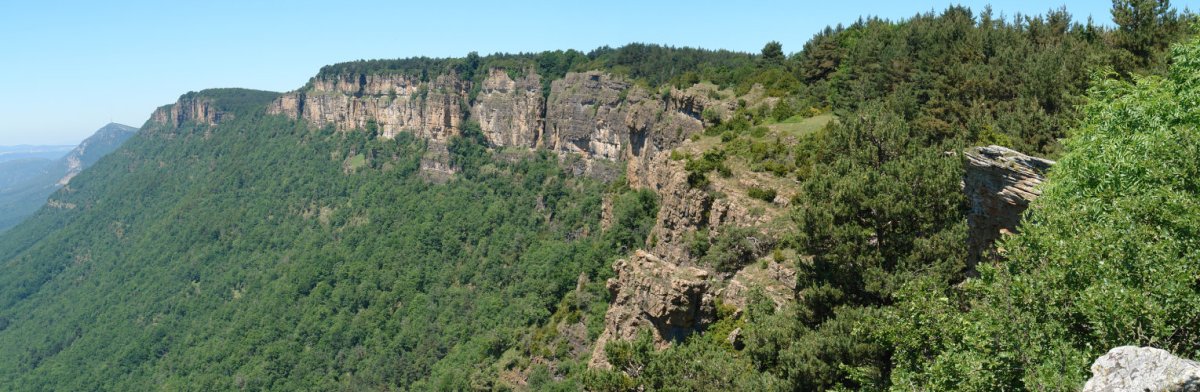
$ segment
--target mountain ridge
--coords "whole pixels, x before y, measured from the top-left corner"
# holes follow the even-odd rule
[[[96,131],[80,143],[55,160],[40,160],[20,162],[11,161],[0,163],[0,169],[10,173],[0,185],[0,232],[9,229],[47,203],[47,198],[57,190],[68,185],[69,181],[83,170],[119,147],[123,142],[136,133],[137,128],[117,123],[109,123]],[[24,165],[17,166],[18,162]]]

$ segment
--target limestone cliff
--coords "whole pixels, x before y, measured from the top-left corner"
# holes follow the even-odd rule
[[[970,207],[968,216],[969,236],[969,258],[968,263],[971,267],[980,260],[997,256],[991,245],[1004,233],[1015,233],[1021,217],[1031,201],[1041,194],[1038,187],[1045,179],[1045,174],[1055,162],[1030,156],[1007,148],[993,145],[968,149],[964,154],[964,188]]]
[[[660,194],[661,208],[647,250],[636,250],[628,260],[615,262],[616,277],[607,282],[614,299],[605,317],[605,329],[593,347],[592,365],[604,366],[603,348],[609,340],[633,338],[640,329],[650,329],[660,347],[707,327],[714,319],[716,296],[740,305],[752,287],[767,286],[766,291],[780,302],[790,300],[794,285],[793,259],[737,275],[728,271],[723,275],[697,263],[687,246],[699,230],[715,236],[728,226],[749,227],[772,221],[780,204],[766,203],[770,213],[750,213],[765,202],[749,200],[742,186],[731,180],[715,181],[711,190],[690,187],[682,162],[670,159],[671,152],[705,129],[701,114],[709,108],[718,115],[730,113],[736,100],[711,85],[652,90],[620,76],[598,71],[571,73],[550,82],[548,94],[544,94],[545,79],[531,69],[518,71],[494,68],[475,78],[463,79],[453,73],[415,77],[402,73],[319,75],[301,90],[284,94],[269,105],[267,111],[344,131],[373,130],[386,139],[405,131],[428,141],[429,151],[422,163],[423,170],[445,179],[451,172],[446,145],[468,119],[478,123],[483,136],[492,147],[544,149],[559,154],[573,171],[593,173],[611,171],[611,161],[625,162],[626,177],[634,188],[649,188]]]
[[[341,131],[377,127],[380,136],[391,138],[403,130],[432,142],[443,143],[458,133],[463,117],[461,112],[465,102],[468,85],[453,74],[439,75],[426,82],[416,77],[394,74],[359,74],[316,77],[307,88],[285,94],[268,106],[268,113],[304,119],[318,126],[330,125]]]
[[[190,121],[203,124],[214,125],[230,114],[217,108],[212,99],[194,94],[186,94],[173,104],[160,107],[151,114],[151,121],[171,127],[178,127],[184,123]]]
[[[543,147],[562,153],[578,153],[591,158],[628,161],[628,177],[634,186],[644,187],[650,185],[645,182],[659,153],[675,148],[692,135],[701,132],[704,127],[700,114],[708,107],[725,107],[728,103],[707,97],[705,88],[696,87],[685,90],[669,89],[658,95],[625,79],[601,72],[594,71],[583,73],[568,73],[564,79],[553,81],[546,111]]]
[[[541,137],[545,102],[541,90],[541,81],[538,74],[530,72],[514,81],[504,69],[491,69],[486,79],[481,83],[480,90],[470,111],[471,117],[478,122],[487,140],[494,146],[507,146],[532,148],[537,147]]]
[[[217,88],[190,92],[183,95],[174,103],[160,107],[153,112],[148,125],[156,125],[146,128],[147,133],[156,134],[160,131],[166,131],[169,136],[173,130],[179,128],[185,124],[191,123],[205,125],[214,125],[235,118],[239,113],[244,114],[262,110],[263,106],[277,99],[281,94],[273,92],[236,88]]]
[[[305,88],[285,94],[268,105],[268,112],[305,120],[318,126],[332,126],[337,130],[375,129],[379,136],[389,138],[400,132],[409,132],[430,142],[434,149],[443,149],[450,137],[457,135],[468,118],[478,122],[488,144],[498,147],[544,148],[560,154],[576,153],[588,160],[627,161],[631,178],[644,178],[654,154],[669,150],[704,128],[699,114],[707,107],[728,107],[728,103],[708,97],[704,89],[668,89],[661,93],[654,93],[621,77],[602,72],[569,73],[551,83],[548,98],[542,95],[542,77],[529,69],[515,79],[507,70],[492,68],[475,87],[472,80],[464,80],[452,73],[421,78],[398,73],[325,75],[315,77]],[[449,167],[437,157],[446,154],[435,151],[428,167],[442,171]],[[470,93],[476,86],[478,92],[473,98]]]

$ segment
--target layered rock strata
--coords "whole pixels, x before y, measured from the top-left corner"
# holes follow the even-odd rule
[[[969,237],[969,266],[974,266],[978,261],[999,257],[992,245],[1002,234],[1016,232],[1023,213],[1031,201],[1040,195],[1039,185],[1045,180],[1045,175],[1055,161],[1030,156],[1004,147],[993,145],[968,149],[964,154],[964,189],[970,208],[968,215]]]

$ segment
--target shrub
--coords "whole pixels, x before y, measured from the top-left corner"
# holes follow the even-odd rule
[[[747,192],[748,196],[757,199],[768,202],[773,202],[777,194],[776,190],[769,188],[750,187]]]

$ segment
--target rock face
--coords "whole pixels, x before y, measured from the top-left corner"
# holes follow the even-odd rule
[[[964,154],[964,191],[971,207],[968,215],[969,235],[969,256],[968,265],[973,267],[979,260],[998,257],[992,246],[1002,233],[1015,233],[1022,214],[1033,199],[1040,195],[1038,187],[1045,179],[1045,174],[1055,162],[1030,156],[1004,147],[993,145],[968,149]]]
[[[702,189],[695,189],[687,183],[687,174],[680,162],[667,161],[660,161],[648,182],[660,197],[660,207],[650,236],[656,240],[652,249],[654,254],[674,263],[683,263],[691,258],[689,245],[693,235],[696,231],[709,225],[710,212],[713,202],[711,195]]]
[[[590,160],[628,160],[632,178],[644,177],[654,153],[668,150],[704,128],[699,114],[707,107],[720,106],[721,102],[708,97],[700,90],[669,90],[661,94],[653,94],[623,78],[600,72],[572,73],[552,82],[548,99],[543,97],[541,76],[530,70],[515,79],[505,69],[491,69],[479,85],[478,95],[471,101],[472,82],[451,74],[435,76],[428,80],[400,74],[349,74],[314,78],[306,88],[285,94],[269,105],[268,112],[305,120],[319,126],[329,125],[341,131],[376,128],[379,136],[389,138],[404,130],[427,140],[433,150],[443,149],[450,137],[458,134],[468,114],[479,123],[482,133],[491,145],[546,149],[559,153],[576,153]],[[426,165],[427,169],[446,170],[445,161],[437,161],[444,153],[434,151]]]
[[[415,77],[400,75],[373,75],[360,74],[318,78],[314,78],[309,88],[283,95],[268,107],[268,113],[304,119],[318,126],[332,125],[337,130],[370,129],[372,123],[382,137],[391,138],[403,130],[435,143],[444,143],[452,136],[457,134],[463,118],[461,108],[464,107],[468,85],[453,74],[439,75],[426,83]]]
[[[656,239],[651,247],[653,254],[675,264],[685,264],[695,260],[689,248],[697,231],[706,230],[710,238],[714,238],[726,227],[751,227],[766,223],[771,217],[750,213],[749,201],[734,196],[736,191],[719,182],[710,185],[715,193],[726,194],[724,198],[714,198],[709,191],[694,188],[689,185],[683,161],[671,161],[667,152],[661,152],[648,159],[647,176],[639,178],[630,176],[631,182],[655,191],[660,197],[660,206],[650,237]]]
[[[1093,377],[1084,385],[1083,392],[1152,391],[1200,391],[1200,363],[1175,357],[1165,350],[1148,347],[1123,346],[1115,348],[1097,359],[1091,367]]]
[[[525,76],[514,81],[504,69],[491,69],[487,77],[482,83],[474,104],[471,109],[471,117],[479,123],[484,135],[493,146],[507,146],[533,148],[537,147],[542,133],[542,120],[545,103],[541,90],[542,85],[538,74],[530,72]]]
[[[214,125],[218,123],[229,114],[218,109],[211,99],[189,95],[182,96],[175,104],[159,107],[151,116],[151,121],[167,125],[171,127],[178,127],[185,122],[192,121],[203,124]]]
[[[543,147],[561,153],[578,153],[591,158],[629,161],[629,179],[644,178],[656,153],[667,151],[703,129],[700,114],[708,100],[685,91],[671,90],[659,97],[652,96],[649,91],[624,79],[594,71],[585,73],[569,73],[563,79],[553,81],[546,111]]]
[[[595,345],[590,366],[595,367],[609,366],[603,350],[607,342],[616,339],[631,340],[641,329],[649,329],[653,334],[656,342],[662,347],[672,341],[679,341],[715,320],[715,309],[708,272],[699,268],[679,266],[666,262],[651,254],[638,249],[630,259],[615,262],[616,277],[609,280],[606,285],[614,298],[605,317],[605,328]]]

